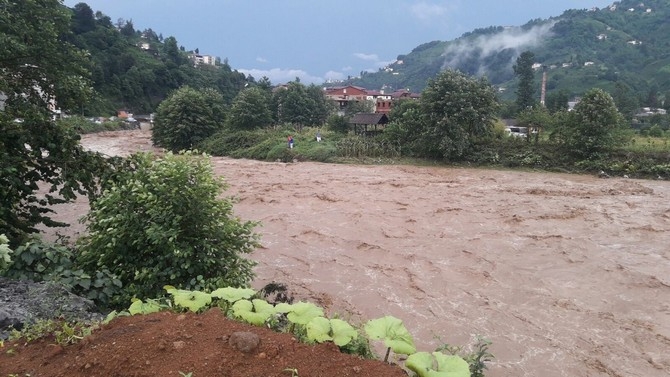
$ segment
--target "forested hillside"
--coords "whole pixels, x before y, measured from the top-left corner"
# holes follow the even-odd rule
[[[503,99],[513,99],[517,83],[512,68],[521,51],[533,52],[537,65],[536,76],[538,95],[542,66],[546,67],[548,76],[547,93],[563,90],[573,96],[580,95],[590,88],[599,87],[612,93],[618,91],[634,95],[641,105],[658,106],[661,98],[668,98],[670,88],[670,3],[666,0],[623,0],[601,9],[568,10],[558,17],[544,20],[536,19],[518,27],[498,26],[474,30],[453,41],[433,41],[419,46],[406,55],[399,55],[396,62],[378,72],[365,74],[349,83],[369,88],[409,88],[413,91],[422,91],[428,79],[444,68],[457,69],[469,74],[485,76],[499,88]]]
[[[196,66],[184,47],[180,46],[175,37],[164,37],[150,29],[136,31],[131,21],[119,20],[115,22],[100,12],[94,12],[86,3],[79,3],[73,7],[71,42],[77,47],[88,50],[90,54],[90,69],[96,94],[95,100],[83,106],[81,112],[87,115],[113,114],[121,108],[137,113],[152,112],[169,92],[184,85],[188,85],[197,88],[211,87],[220,90],[228,104],[246,84],[246,76],[230,68],[227,61],[221,62],[217,61],[215,65],[201,64]]]

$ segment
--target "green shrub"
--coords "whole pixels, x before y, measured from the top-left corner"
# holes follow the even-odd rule
[[[264,132],[263,130],[239,130],[233,131],[226,129],[227,130],[220,131],[198,144],[198,149],[206,153],[216,156],[229,156],[238,151],[252,147],[265,139]]]
[[[326,124],[330,131],[343,134],[347,133],[349,129],[349,125],[346,117],[336,115],[332,115],[327,119]]]
[[[108,270],[104,268],[91,274],[86,273],[75,265],[74,251],[66,246],[46,243],[37,238],[33,238],[21,246],[17,247],[12,256],[12,261],[4,269],[0,269],[0,275],[17,280],[29,280],[37,282],[49,281],[64,285],[69,291],[93,300],[100,306],[106,306],[113,296],[120,292],[121,282]]]
[[[328,162],[333,160],[338,155],[338,151],[336,147],[331,143],[326,143],[322,142],[321,145],[315,146],[305,151],[301,155],[306,159],[311,161]]]
[[[663,135],[663,131],[659,125],[653,125],[649,130],[649,136],[654,137],[662,137]]]
[[[185,86],[174,92],[158,106],[152,132],[152,140],[155,145],[163,147],[173,151],[188,150],[193,148],[197,144],[221,129],[225,119],[225,112],[223,96],[219,91],[210,88],[202,89],[196,89]]]
[[[273,146],[267,153],[266,158],[267,160],[272,161],[291,162],[296,156],[293,150],[289,149],[283,142],[282,144]]]
[[[86,272],[91,274],[105,268],[113,272],[123,284],[123,293],[115,299],[114,304],[126,304],[131,297],[159,297],[164,293],[162,288],[166,283],[179,288],[194,290],[209,290],[222,286],[245,286],[251,281],[253,262],[242,257],[257,246],[257,235],[252,232],[255,223],[242,221],[233,215],[231,199],[219,199],[221,192],[225,185],[213,175],[210,158],[189,153],[178,155],[168,154],[159,159],[150,154],[137,154],[128,158],[134,168],[121,172],[118,176],[93,204],[87,217],[89,234],[79,240],[78,262]]]

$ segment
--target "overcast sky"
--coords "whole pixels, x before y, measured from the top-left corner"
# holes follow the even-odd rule
[[[268,76],[275,85],[300,77],[304,83],[320,83],[328,79],[339,79],[359,75],[361,71],[374,71],[394,61],[398,55],[406,54],[419,45],[433,40],[448,41],[476,28],[492,26],[519,26],[532,19],[558,16],[568,9],[586,9],[610,5],[613,0],[408,0],[187,0],[84,0],[94,11],[101,11],[115,22],[120,18],[133,21],[135,28],[141,30],[150,28],[166,37],[173,36],[188,50],[199,48],[200,53],[228,59],[231,67],[259,79],[263,76]],[[82,1],[64,0],[65,5],[72,7]]]

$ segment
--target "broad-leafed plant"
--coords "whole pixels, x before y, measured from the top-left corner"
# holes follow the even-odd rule
[[[470,371],[468,363],[464,359],[459,356],[453,355],[446,355],[440,352],[435,352],[431,353],[425,352],[419,352],[409,355],[405,363],[405,366],[416,373],[420,377],[470,377]]]
[[[387,350],[384,361],[387,362],[391,349],[394,353],[409,355],[416,352],[416,348],[412,337],[400,319],[392,316],[386,316],[381,318],[375,319],[368,321],[364,327],[365,332],[371,339],[378,340],[383,340]]]

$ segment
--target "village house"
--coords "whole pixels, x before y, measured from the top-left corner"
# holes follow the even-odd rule
[[[409,90],[399,90],[389,94],[383,91],[371,90],[356,86],[349,85],[347,86],[341,86],[325,88],[324,93],[326,99],[335,103],[339,114],[343,115],[347,106],[353,102],[370,101],[373,105],[373,110],[375,114],[388,114],[392,107],[393,101],[404,99],[418,99],[420,94],[410,92]]]

